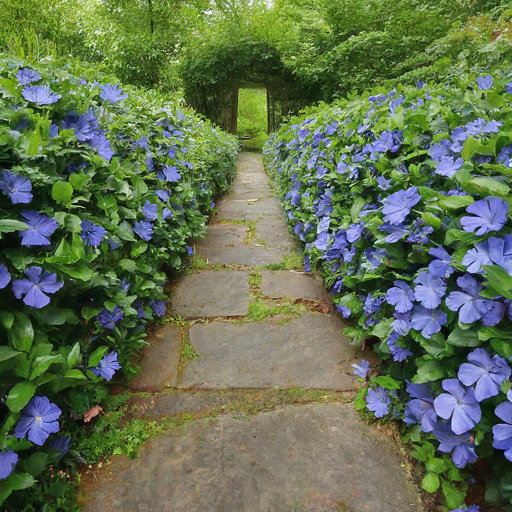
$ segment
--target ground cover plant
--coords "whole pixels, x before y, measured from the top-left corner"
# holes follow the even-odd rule
[[[383,364],[373,369],[366,360],[355,370],[365,384],[356,396],[356,408],[375,418],[402,420],[405,440],[413,444],[411,455],[425,464],[424,490],[443,493],[445,510],[480,510],[472,504],[473,488],[484,486],[486,502],[510,511],[512,499],[512,394],[510,381],[512,360],[512,234],[510,182],[512,171],[512,69],[499,67],[490,70],[459,70],[441,84],[418,82],[416,87],[399,85],[391,90],[383,88],[333,104],[310,109],[284,126],[268,141],[265,151],[267,168],[275,181],[291,225],[305,245],[306,271],[320,270],[340,312],[352,320],[345,332],[354,342],[372,346]]]
[[[145,325],[165,314],[167,295],[164,291],[166,272],[180,268],[182,256],[192,253],[191,240],[205,235],[205,223],[214,208],[213,198],[226,190],[234,177],[238,143],[237,138],[222,132],[156,92],[122,88],[119,84],[86,81],[49,62],[34,67],[16,59],[0,58],[0,396],[0,503],[5,511],[34,510],[70,510],[68,477],[76,462],[85,462],[73,445],[73,435],[100,412],[99,403],[109,392],[106,382],[122,377],[128,378],[139,370],[130,364],[130,356],[145,345]]]

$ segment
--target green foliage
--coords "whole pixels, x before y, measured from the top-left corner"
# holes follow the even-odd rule
[[[239,89],[238,112],[238,136],[244,136],[255,137],[267,134],[267,94],[265,89]]]
[[[5,511],[33,510],[37,503],[48,502],[54,511],[72,511],[70,483],[53,478],[48,467],[71,469],[86,455],[96,457],[104,453],[94,452],[81,433],[84,414],[107,397],[109,389],[103,385],[105,374],[90,371],[104,362],[106,355],[115,353],[125,379],[139,370],[131,364],[131,355],[145,345],[145,327],[155,316],[163,316],[168,295],[164,290],[166,273],[179,270],[190,240],[204,236],[214,197],[226,191],[234,177],[238,143],[236,137],[224,134],[156,91],[125,90],[126,97],[108,102],[98,83],[81,82],[66,70],[52,63],[31,68],[40,75],[30,87],[46,85],[59,95],[55,102],[43,106],[23,97],[30,89],[19,85],[15,74],[28,64],[22,60],[0,59],[0,270],[10,276],[0,290],[0,395],[6,397],[2,407],[0,450],[14,450],[19,457],[14,473],[1,483],[0,497]],[[18,440],[13,434],[25,406],[35,395],[46,397],[60,408],[60,432],[38,446],[26,439]],[[27,269],[35,267],[54,276],[63,285],[47,293],[48,303],[13,292],[13,284],[28,278]],[[23,214],[28,211],[39,212],[53,227],[45,238],[22,244],[37,230]],[[61,462],[50,443],[66,434],[81,440]],[[28,193],[17,201],[12,192],[17,186],[5,185],[11,173],[18,180],[28,180]],[[130,454],[146,434],[135,432],[125,445]],[[98,231],[97,240],[89,239],[85,229],[88,222]],[[100,319],[114,312],[122,313],[109,322]],[[153,230],[146,234],[137,227],[144,223]],[[39,477],[37,485],[23,473]]]

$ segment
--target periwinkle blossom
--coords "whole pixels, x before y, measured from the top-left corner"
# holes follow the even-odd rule
[[[417,204],[420,201],[421,197],[418,192],[417,187],[411,187],[405,191],[403,190],[397,192],[383,199],[382,202],[384,205],[382,211],[384,215],[383,221],[393,225],[397,225],[402,223],[410,212],[411,208]]]
[[[114,104],[123,99],[128,98],[128,94],[123,94],[123,90],[116,84],[112,86],[109,82],[107,85],[99,85],[101,90],[100,97],[101,99],[110,103]]]
[[[110,248],[110,250],[114,250],[118,249],[122,245],[121,241],[115,238],[107,238],[107,240],[106,241]]]
[[[18,456],[12,449],[7,451],[0,451],[0,480],[7,478],[13,471],[18,461]]]
[[[107,381],[110,381],[114,375],[116,370],[122,369],[120,365],[117,360],[118,354],[115,352],[107,352],[100,361],[97,366],[88,368],[89,370],[97,376],[102,378]]]
[[[180,180],[181,176],[179,170],[174,166],[172,166],[164,165],[162,171],[158,172],[158,176],[159,180],[163,181],[172,182],[176,182]]]
[[[411,317],[411,326],[414,330],[421,331],[421,333],[425,338],[430,339],[432,335],[440,332],[441,328],[447,321],[447,314],[440,309],[428,309],[420,305],[416,305],[413,309]]]
[[[166,202],[167,202],[170,197],[170,193],[167,191],[159,189],[154,192],[154,195],[158,197],[161,201]]]
[[[56,460],[61,460],[68,451],[72,441],[72,436],[65,436],[54,440],[50,442],[50,448],[60,451],[60,454],[56,456]]]
[[[139,221],[134,223],[134,232],[142,239],[146,241],[151,240],[153,233],[153,224],[147,221]]]
[[[191,246],[186,246],[187,252],[188,255],[190,256],[194,255],[194,251]]]
[[[389,406],[391,403],[388,390],[384,389],[383,387],[379,386],[376,390],[368,389],[368,394],[366,397],[367,405],[367,409],[374,412],[376,418],[381,418],[389,413]]]
[[[388,337],[387,344],[394,361],[397,362],[401,362],[407,359],[407,357],[411,356],[414,354],[407,349],[404,348],[400,345],[396,345],[401,335],[399,332],[394,332]]]
[[[160,317],[164,315],[166,310],[166,306],[163,300],[150,300],[149,305],[152,310],[156,315]]]
[[[31,102],[36,103],[40,106],[53,104],[57,102],[62,96],[53,92],[48,86],[44,85],[42,86],[27,86],[22,89],[22,95],[26,100]]]
[[[103,227],[95,225],[93,222],[87,219],[83,219],[80,225],[82,229],[79,235],[87,246],[98,247],[106,236],[107,232]]]
[[[43,271],[41,267],[34,266],[27,269],[24,272],[29,279],[15,280],[12,286],[15,297],[20,300],[24,295],[23,302],[27,305],[39,309],[49,304],[51,299],[45,293],[51,294],[55,293],[63,287],[64,281],[58,281],[56,274],[47,271]]]
[[[476,82],[480,90],[485,91],[489,89],[493,86],[493,78],[490,74],[486,76],[477,78]]]
[[[414,291],[415,299],[424,307],[428,309],[433,309],[439,306],[442,302],[442,298],[445,294],[447,285],[442,278],[435,278],[428,272],[421,272],[416,278],[414,282],[417,284]]]
[[[510,378],[511,370],[505,359],[497,355],[491,358],[489,353],[485,349],[477,348],[466,357],[470,363],[463,363],[460,367],[458,373],[458,378],[465,386],[473,386],[476,382],[475,391],[475,397],[478,402],[498,395],[502,383]]]
[[[341,305],[338,305],[336,308],[337,312],[341,313],[343,317],[344,318],[348,318],[350,317],[352,312],[349,307]]]
[[[512,462],[512,402],[503,402],[496,407],[495,412],[496,416],[501,420],[505,422],[504,424],[495,424],[492,429],[493,435],[493,447],[504,451],[504,455],[508,460]]]
[[[492,261],[489,254],[489,247],[490,243],[494,243],[498,240],[494,237],[490,237],[490,239],[480,243],[476,243],[473,249],[468,250],[462,260],[462,264],[467,267],[467,272],[474,274],[484,274],[485,272],[481,265],[492,265]],[[490,241],[493,239],[493,242]]]
[[[2,264],[0,264],[0,289],[2,289],[6,287],[10,281],[11,280],[11,276],[6,266]]]
[[[477,505],[471,505],[468,507],[463,509],[461,508],[455,509],[449,512],[480,512],[481,508]]]
[[[494,305],[492,300],[481,297],[480,293],[483,289],[483,285],[478,283],[471,275],[467,274],[457,279],[457,284],[464,291],[454,291],[450,293],[446,299],[446,305],[452,311],[459,311],[459,320],[463,323],[470,324],[479,320],[485,315],[490,312]]]
[[[172,219],[174,215],[172,211],[169,208],[165,207],[164,208],[162,212],[162,216],[163,220],[165,220]]]
[[[430,390],[429,383],[419,384],[415,384],[407,381],[407,387],[406,389],[412,400],[408,402],[404,411],[405,415],[404,422],[410,425],[413,424],[420,423],[423,432],[432,432],[434,424],[438,419],[433,405],[434,397]]]
[[[0,181],[0,190],[11,199],[13,204],[25,204],[30,203],[33,197],[31,193],[32,187],[30,180],[23,176],[14,174],[4,169],[2,178]]]
[[[143,214],[145,218],[149,221],[153,221],[157,219],[158,217],[158,205],[150,203],[147,199],[143,207]]]
[[[475,232],[476,235],[480,236],[492,231],[500,230],[506,224],[509,207],[507,202],[500,198],[490,196],[482,200],[477,201],[466,208],[467,212],[473,214],[473,216],[465,216],[461,218],[461,223],[464,230],[470,232]]]
[[[21,411],[21,417],[15,428],[14,436],[20,439],[27,437],[30,441],[41,447],[51,434],[59,431],[59,426],[58,419],[62,412],[56,405],[50,402],[48,398],[35,395]]]
[[[384,191],[389,189],[390,187],[391,189],[391,179],[389,180],[386,179],[382,176],[381,176],[377,178],[378,189],[379,188]]]
[[[122,308],[118,305],[116,305],[111,312],[108,309],[104,308],[101,313],[97,316],[98,322],[100,326],[106,329],[114,329],[117,322],[121,320],[123,316]]]
[[[105,135],[101,134],[95,136],[89,141],[89,145],[97,152],[99,156],[103,158],[109,162],[114,154],[114,153],[111,149],[111,141],[107,139]]]
[[[360,224],[352,224],[346,232],[347,241],[351,243],[354,243],[360,240],[361,237],[363,232],[365,223],[363,222],[358,223]]]
[[[469,433],[463,433],[462,435],[458,435],[453,432],[448,423],[438,422],[433,425],[433,434],[440,442],[438,450],[444,453],[451,453],[451,457],[454,463],[458,468],[462,469],[469,463],[475,462],[478,458],[475,452],[475,446],[472,437]]]
[[[499,154],[498,155],[498,163],[504,165],[509,168],[511,168],[512,166],[512,145],[508,145],[510,146],[503,147]]]
[[[369,264],[373,267],[377,267],[381,264],[383,259],[387,254],[385,249],[377,249],[370,247],[364,251],[366,257]]]
[[[428,269],[431,275],[435,278],[442,278],[440,277],[448,278],[455,270],[451,266],[452,261],[451,257],[447,251],[442,247],[437,247],[429,250],[429,255],[433,256],[435,259],[430,262]]]
[[[460,435],[472,429],[481,420],[481,412],[480,407],[475,395],[475,390],[472,388],[464,389],[461,385],[458,379],[445,379],[442,383],[442,387],[446,392],[439,395],[434,401],[434,407],[437,415],[448,421],[451,417],[451,428],[455,434]]]
[[[439,175],[450,178],[461,168],[465,161],[461,158],[457,158],[456,161],[453,156],[442,156],[440,162],[434,171]]]
[[[395,243],[402,239],[408,232],[406,226],[402,224],[396,225],[392,225],[385,223],[381,224],[383,225],[378,226],[378,229],[387,233],[385,240],[386,243]]]
[[[362,359],[360,365],[356,364],[355,363],[351,365],[354,369],[353,373],[361,378],[366,378],[368,374],[371,370],[370,365],[371,367],[370,362],[364,359]]]
[[[17,71],[16,77],[18,84],[23,86],[28,85],[33,82],[40,80],[41,78],[37,72],[28,68],[24,68]]]
[[[21,231],[20,236],[22,239],[21,245],[29,247],[36,246],[43,246],[50,245],[49,237],[58,229],[59,225],[55,219],[50,217],[46,214],[42,214],[36,211],[30,210],[32,211],[23,211],[21,215],[25,219],[28,229]]]
[[[395,306],[395,310],[400,313],[404,313],[410,311],[413,307],[414,293],[408,284],[404,281],[398,280],[393,281],[394,287],[389,288],[386,294],[386,301],[390,304]]]

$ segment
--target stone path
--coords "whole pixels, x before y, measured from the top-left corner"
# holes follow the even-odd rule
[[[149,441],[141,448],[138,460],[117,457],[87,485],[87,512],[414,512],[424,511],[420,496],[409,475],[408,466],[388,430],[366,425],[349,402],[357,387],[350,364],[361,361],[363,354],[342,334],[344,323],[332,309],[332,302],[319,278],[288,269],[299,256],[263,170],[261,155],[240,154],[239,173],[230,193],[220,204],[206,239],[196,245],[196,255],[203,259],[198,271],[182,278],[172,298],[172,313],[186,320],[158,327],[140,361],[142,372],[132,381],[129,417],[152,419],[167,417],[190,418],[189,422]]]

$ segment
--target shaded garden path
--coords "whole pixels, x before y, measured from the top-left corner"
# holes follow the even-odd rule
[[[362,422],[350,401],[357,386],[350,364],[361,361],[362,355],[342,334],[343,326],[320,280],[289,269],[299,257],[264,171],[260,154],[240,154],[239,173],[230,194],[221,202],[206,239],[196,245],[195,271],[181,278],[172,300],[173,315],[187,321],[164,323],[156,332],[141,361],[142,372],[131,384],[130,416],[151,419],[178,417],[183,425],[151,439],[140,450],[139,459],[117,457],[87,485],[88,512],[196,512],[336,512],[421,512],[420,497],[409,477],[406,463],[389,433]]]

